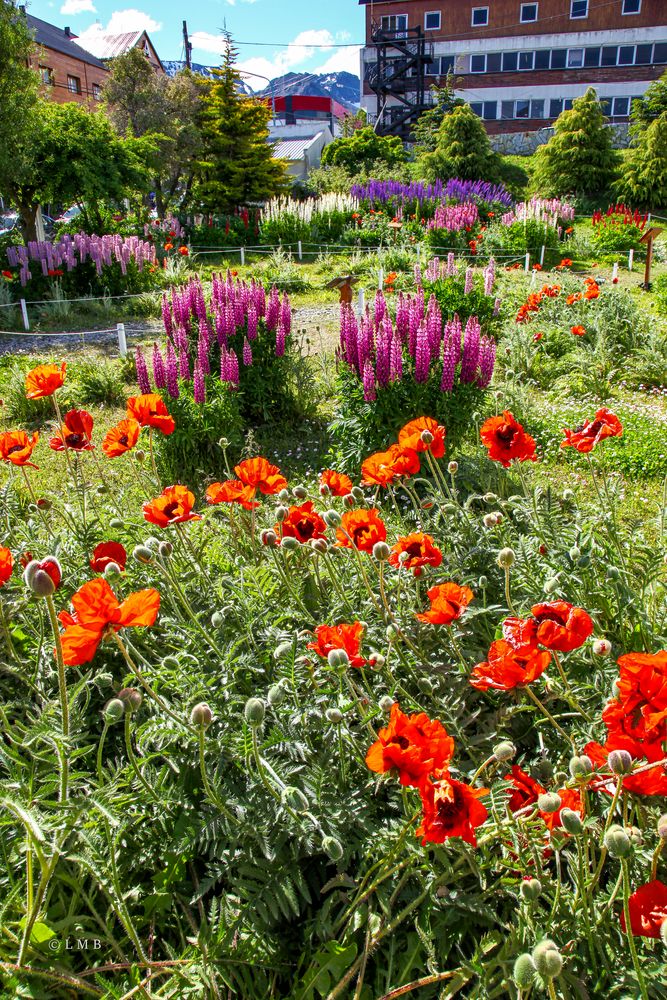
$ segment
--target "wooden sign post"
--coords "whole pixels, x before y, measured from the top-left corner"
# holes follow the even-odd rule
[[[353,275],[350,274],[330,280],[324,287],[328,289],[338,289],[340,294],[340,303],[352,304],[353,295],[352,290],[354,285],[357,284],[359,279]]]
[[[641,237],[640,242],[646,246],[646,259],[644,281],[642,286],[645,291],[650,291],[650,282],[653,244],[654,240],[663,232],[663,228],[651,227]]]

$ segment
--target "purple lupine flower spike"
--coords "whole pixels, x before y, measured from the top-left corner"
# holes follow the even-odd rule
[[[137,346],[135,354],[135,364],[138,384],[142,394],[151,393],[151,388],[146,361],[140,346]]]
[[[163,357],[158,344],[154,342],[152,357],[153,380],[156,388],[160,390],[165,388],[167,383],[166,374]]]
[[[364,364],[363,377],[364,398],[366,402],[373,402],[376,398],[375,375],[371,361],[367,359]]]
[[[247,336],[244,340],[242,357],[244,366],[248,367],[252,365],[253,361],[252,350],[250,342]]]
[[[166,384],[167,390],[172,398],[178,398],[179,394],[178,375],[178,365],[176,353],[171,339],[167,339],[166,362]]]
[[[193,391],[194,402],[199,405],[205,404],[206,399],[206,390],[204,374],[199,363],[197,363],[194,370]]]

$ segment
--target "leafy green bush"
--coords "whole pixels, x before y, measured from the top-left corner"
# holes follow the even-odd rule
[[[220,476],[225,474],[225,456],[219,441],[226,440],[237,448],[242,439],[243,422],[239,410],[239,396],[215,375],[206,377],[206,402],[203,406],[194,401],[191,385],[181,382],[179,395],[176,399],[163,391],[163,398],[176,423],[176,428],[172,435],[161,436],[156,440],[158,465],[165,479],[173,482],[201,481],[205,475]]]
[[[539,254],[542,246],[546,248],[544,263],[547,267],[557,263],[562,255],[563,248],[556,229],[535,220],[526,220],[525,222],[517,221],[507,226],[500,222],[490,225],[485,233],[483,242],[480,246],[483,252],[490,255],[494,253],[525,255],[528,251],[533,256]]]

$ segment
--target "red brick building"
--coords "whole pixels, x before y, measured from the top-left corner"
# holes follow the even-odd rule
[[[429,100],[429,86],[444,83],[450,73],[457,95],[466,100],[492,133],[534,130],[548,125],[590,86],[594,87],[611,121],[627,122],[632,98],[639,97],[667,68],[667,0],[451,0],[446,4],[437,0],[358,0],[366,9],[366,46],[362,51],[362,105],[374,119],[380,118],[379,131],[407,136],[412,123]]]
[[[109,74],[107,66],[98,58],[76,44],[75,37],[67,26],[61,29],[26,13],[27,24],[38,48],[30,63],[40,76],[43,96],[48,97],[57,103],[77,102],[93,109],[102,98],[102,88]]]

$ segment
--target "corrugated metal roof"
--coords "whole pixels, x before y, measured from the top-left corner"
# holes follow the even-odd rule
[[[87,42],[92,52],[101,59],[110,59],[122,55],[127,52],[136,45],[143,32],[141,31],[136,31],[113,35],[100,35],[93,37]]]
[[[101,69],[107,69],[96,55],[76,44],[71,36],[67,35],[63,29],[35,17],[27,13],[26,18],[28,27],[33,34],[37,44],[45,48],[53,50],[69,56],[87,64],[95,66]]]
[[[314,140],[320,133],[302,138],[292,139],[278,140],[274,148],[274,156],[279,159],[284,159],[294,161],[303,159],[305,153]]]

